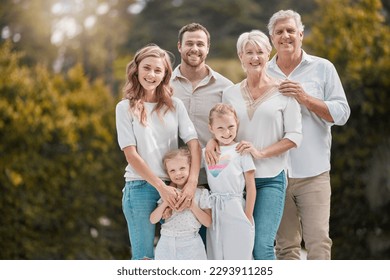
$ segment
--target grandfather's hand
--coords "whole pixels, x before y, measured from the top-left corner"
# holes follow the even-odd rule
[[[279,90],[283,95],[288,96],[295,98],[298,102],[298,103],[302,104],[307,95],[302,86],[300,83],[291,81],[289,80],[284,80],[279,86]]]

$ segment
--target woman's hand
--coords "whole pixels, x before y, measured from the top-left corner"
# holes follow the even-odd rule
[[[220,153],[220,149],[218,144],[216,140],[214,139],[210,139],[206,145],[205,150],[205,158],[207,165],[216,165],[216,164],[219,160]]]
[[[184,187],[183,187],[182,191],[179,196],[179,197],[175,206],[176,206],[177,211],[181,211],[185,209],[190,207],[191,205],[196,191],[197,185],[195,182],[188,181]]]
[[[159,191],[160,195],[162,199],[162,200],[167,202],[169,207],[173,209],[176,209],[175,206],[178,199],[178,194],[175,188],[171,186],[167,186],[165,185],[161,187],[160,186]]]
[[[242,141],[237,145],[236,150],[237,152],[241,154],[248,154],[250,153],[253,157],[257,159],[260,158],[259,155],[259,151],[255,148],[251,142],[246,141]]]

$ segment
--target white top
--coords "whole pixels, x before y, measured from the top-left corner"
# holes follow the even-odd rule
[[[228,146],[220,146],[221,153],[217,164],[209,167],[205,162],[205,147],[202,151],[203,164],[206,168],[207,177],[211,193],[222,193],[239,194],[243,197],[242,195],[245,188],[245,181],[244,172],[256,169],[252,156],[248,154],[244,155],[240,155],[236,150],[235,150],[238,143]]]
[[[302,139],[302,129],[300,107],[297,101],[293,98],[282,95],[275,86],[263,96],[254,101],[247,88],[247,84],[246,79],[239,83],[226,89],[223,94],[223,102],[230,104],[235,108],[240,122],[236,140],[240,141],[244,140],[252,143],[254,147],[260,150],[269,146],[285,138],[290,140],[299,146]],[[255,160],[256,169],[255,178],[264,178],[275,177],[283,170],[287,168],[287,152],[270,158]]]
[[[126,147],[131,146],[136,146],[138,153],[154,173],[157,176],[163,180],[168,180],[168,177],[163,167],[162,159],[167,152],[178,148],[178,141],[179,137],[186,143],[193,139],[197,139],[197,135],[193,125],[182,102],[178,98],[172,98],[175,111],[169,111],[160,118],[154,110],[157,103],[144,103],[147,114],[147,126],[143,126],[139,121],[137,117],[133,116],[130,107],[128,99],[123,100],[118,103],[116,107],[116,124],[118,140],[119,145],[122,150]],[[128,163],[124,177],[127,181],[144,180]]]
[[[333,64],[329,60],[306,54],[303,50],[302,61],[288,77],[280,69],[276,63],[276,55],[269,62],[267,71],[271,76],[282,79],[288,79],[296,82],[300,82],[306,93],[325,102],[335,123],[330,123],[322,119],[312,112],[308,110],[305,106],[301,106],[302,118],[302,122],[303,140],[299,148],[290,150],[290,158],[288,172],[289,177],[294,178],[303,178],[315,176],[330,170],[331,138],[331,125],[344,125],[347,121],[350,115],[350,109],[339,77]]]
[[[172,211],[172,215],[161,225],[161,234],[168,236],[182,236],[193,233],[198,232],[201,226],[201,224],[191,210],[188,208],[180,212],[176,211]],[[194,198],[196,202],[200,209],[210,209],[209,196],[209,191],[206,189],[201,187],[197,187]],[[159,204],[163,202],[161,198],[158,202]],[[178,189],[179,192],[182,191]]]
[[[245,178],[244,173],[248,171],[256,169],[252,156],[248,154],[241,155],[235,150],[238,143],[235,144],[228,146],[220,146],[221,153],[217,164],[208,166],[205,161],[205,147],[202,151],[202,156],[206,171],[209,186],[211,191],[210,198],[212,210],[212,221],[213,225],[212,230],[215,230],[216,236],[219,236],[220,225],[221,221],[221,211],[229,211],[226,207],[227,202],[233,200],[237,200],[243,210],[245,206],[244,192],[245,188]]]

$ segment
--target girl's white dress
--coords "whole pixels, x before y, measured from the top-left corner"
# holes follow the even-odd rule
[[[232,260],[239,260],[252,259],[252,254],[254,243],[254,227],[245,214],[245,201],[244,197],[245,183],[244,172],[256,169],[251,155],[241,155],[235,151],[237,144],[229,146],[220,146],[221,153],[219,162],[213,166],[208,166],[205,163],[209,187],[211,192],[210,197],[213,221],[212,226],[207,229],[207,253],[208,259],[217,260],[229,259]],[[203,149],[203,159],[205,150]]]
[[[190,209],[186,209],[180,212],[176,211],[172,211],[172,216],[165,220],[165,221],[161,226],[161,235],[156,247],[155,254],[155,260],[206,260],[207,258],[204,244],[199,234],[199,230],[202,224],[197,219]],[[209,196],[209,191],[202,187],[198,187],[195,193],[195,201],[200,209],[210,209]],[[162,198],[157,202],[162,204]]]

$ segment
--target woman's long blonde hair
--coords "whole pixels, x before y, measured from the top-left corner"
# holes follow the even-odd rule
[[[137,51],[132,61],[127,65],[126,72],[126,82],[123,90],[124,94],[124,98],[130,100],[130,109],[139,120],[142,125],[147,126],[147,113],[144,104],[145,93],[141,85],[138,80],[138,66],[142,60],[148,57],[152,57],[161,58],[165,68],[165,75],[163,79],[156,89],[157,104],[154,110],[155,110],[160,118],[162,109],[164,108],[163,115],[169,110],[174,111],[174,106],[171,98],[173,91],[170,82],[172,71],[171,60],[167,52],[154,44],[150,44]]]

